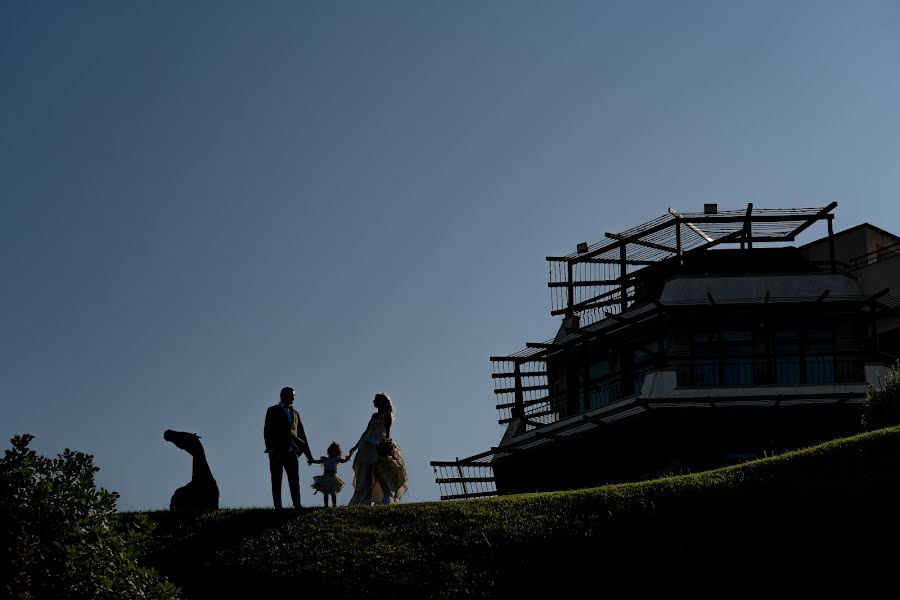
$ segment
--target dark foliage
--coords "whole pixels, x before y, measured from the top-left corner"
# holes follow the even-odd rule
[[[2,512],[4,591],[7,597],[19,599],[83,599],[142,598],[163,600],[177,597],[178,589],[155,571],[138,565],[137,558],[154,525],[141,515],[119,516],[115,508],[118,494],[95,487],[94,474],[97,470],[90,455],[65,449],[55,460],[40,456],[28,447],[33,435],[15,436],[0,463],[0,508]]]
[[[885,375],[879,386],[870,385],[867,396],[862,419],[862,424],[865,429],[870,430],[900,424],[900,361]]]

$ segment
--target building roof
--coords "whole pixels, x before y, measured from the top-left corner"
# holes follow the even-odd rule
[[[633,297],[635,277],[643,267],[722,244],[739,244],[743,247],[763,243],[790,242],[817,221],[834,218],[830,213],[838,205],[834,202],[823,207],[776,209],[757,208],[751,203],[744,209],[697,213],[682,213],[670,208],[667,214],[619,233],[606,233],[606,241],[588,245],[580,245],[577,252],[563,256],[546,258],[550,264],[551,315],[585,314],[590,317],[598,316],[597,309],[609,306],[623,312]]]
[[[855,232],[862,229],[871,229],[885,236],[892,238],[900,244],[900,236],[899,236],[884,229],[866,222],[865,222],[840,231],[833,234],[835,238],[844,236]],[[816,239],[800,246],[800,248],[804,248],[821,243],[827,240],[827,236],[825,237]]]

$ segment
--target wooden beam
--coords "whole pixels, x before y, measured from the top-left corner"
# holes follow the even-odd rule
[[[683,248],[681,230],[681,219],[678,217],[676,217],[676,222],[675,226],[676,230],[676,244],[679,266],[683,266]]]
[[[622,281],[620,289],[620,307],[622,312],[627,311],[628,299],[628,288],[626,276],[627,274],[627,266],[625,262],[627,260],[626,243],[622,241],[620,248],[620,277]]]
[[[568,282],[548,282],[547,286],[550,288],[554,288],[569,287],[570,285],[573,287],[592,287],[608,285],[620,285],[622,281],[620,277],[615,279],[603,280],[592,280]],[[626,280],[632,279],[635,274],[627,274]]]
[[[544,362],[543,353],[537,353],[526,356],[489,356],[489,362],[509,362],[523,364],[533,362]]]
[[[659,263],[661,261],[641,260],[634,260],[630,259],[625,261],[625,264],[629,266],[647,266]],[[583,262],[595,264],[621,264],[621,260],[617,259],[590,259],[578,262]]]
[[[611,294],[607,293],[577,304],[572,309],[576,311],[583,311],[621,303],[621,299],[617,297],[608,300],[596,301],[601,298],[607,297]],[[557,316],[565,314],[565,309],[552,310],[550,314],[553,316]],[[620,289],[612,290],[616,295],[620,295]],[[636,297],[633,294],[628,296],[628,300],[632,300]]]
[[[460,465],[465,466],[489,466],[489,463],[477,462],[481,459],[489,458],[493,453],[492,449],[463,459],[457,459],[454,461],[430,461],[430,466],[437,467],[455,467]]]
[[[514,366],[514,386],[512,390],[514,393],[514,406],[512,409],[511,413],[513,417],[524,417],[524,390],[521,377],[521,365],[517,362]],[[498,390],[495,390],[495,394],[503,393]]]
[[[794,241],[794,238],[788,235],[782,236],[773,236],[754,236],[752,241],[759,242],[787,242]]]
[[[496,496],[499,494],[495,491],[491,492],[474,492],[463,494],[443,495],[439,496],[442,501],[471,499],[483,497],[491,497]]]
[[[819,212],[812,216],[806,218],[805,222],[793,230],[789,235],[792,239],[812,225],[817,221],[821,219],[828,213],[832,211],[838,204],[837,202],[833,202],[822,208]]]
[[[547,416],[558,413],[556,409],[548,409],[538,412],[527,414],[524,419],[525,422],[536,427],[541,427],[547,425],[533,420],[531,419],[535,417]],[[514,418],[506,418],[504,419],[499,419],[498,424],[507,424],[513,421]]]
[[[549,403],[551,396],[542,396],[544,397],[528,400],[524,400],[522,404],[525,407],[532,406],[536,404],[545,403]],[[495,407],[498,410],[514,408],[516,403],[512,402],[513,403],[504,403],[496,404]]]
[[[520,387],[522,392],[530,391],[543,390],[549,390],[549,383],[544,385],[524,386]],[[494,393],[499,395],[500,394],[516,392],[518,388],[514,387],[509,388],[499,388],[494,390]]]
[[[713,242],[714,240],[697,226],[693,223],[689,222],[684,223],[693,231],[708,242]]]
[[[824,214],[828,211],[823,210],[811,215],[795,214],[756,214],[751,217],[752,222],[757,223],[767,223],[788,222],[805,221],[811,219],[822,219]],[[741,216],[701,215],[692,218],[693,223],[742,223],[745,217]]]
[[[742,231],[736,231],[719,238],[711,241],[706,244],[697,247],[692,249],[692,251],[706,249],[722,244],[735,242],[739,241]]]
[[[752,249],[752,220],[753,202],[748,203],[747,209],[745,214],[744,229],[745,234],[744,236],[747,242],[747,250]]]
[[[527,452],[527,449],[525,450],[519,448],[499,447],[492,447],[491,452],[495,454],[500,453],[506,453],[515,454],[520,453]]]
[[[521,375],[523,377],[528,377],[545,376],[549,374],[545,369],[544,371],[540,371],[522,372]],[[511,378],[515,376],[515,373],[493,373],[492,376],[493,379]]]
[[[483,483],[491,483],[495,482],[495,477],[458,477],[456,478],[439,478],[434,481],[439,484],[445,484],[467,482],[474,483],[478,482]]]
[[[828,215],[827,225],[828,233],[830,268],[831,272],[835,273],[837,269],[836,266],[836,259],[834,238],[833,225],[833,215]]]
[[[594,257],[583,260],[579,258],[575,259],[566,257],[555,257],[549,256],[545,258],[549,262],[562,262],[573,261],[573,264],[578,263],[605,264],[620,264],[620,259],[616,258],[611,258],[607,259]],[[646,266],[656,264],[661,261],[641,260],[627,260],[626,264],[630,266]]]
[[[713,239],[697,227],[694,223],[688,222],[683,219],[682,215],[670,207],[668,210],[669,213],[681,220],[692,230],[708,242],[712,242]]]

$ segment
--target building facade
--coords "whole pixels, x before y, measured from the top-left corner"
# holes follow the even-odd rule
[[[705,470],[857,433],[866,390],[900,357],[900,301],[890,291],[900,289],[900,238],[867,223],[838,233],[833,232],[834,203],[819,208],[719,210],[710,204],[703,213],[684,214],[674,211],[621,233],[607,233],[603,244],[580,244],[574,254],[550,258],[552,313],[562,319],[557,336],[510,355],[491,357],[499,422],[507,428],[497,446],[469,458],[432,462],[443,500],[578,488]],[[801,246],[793,245],[798,235],[812,227],[825,229],[823,238]]]

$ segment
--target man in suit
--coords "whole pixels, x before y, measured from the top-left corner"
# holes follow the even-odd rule
[[[296,394],[292,387],[284,387],[280,393],[280,403],[268,408],[265,419],[264,429],[265,451],[269,456],[272,492],[275,509],[282,509],[281,493],[282,481],[282,469],[286,472],[291,496],[294,508],[301,508],[300,497],[298,456],[304,453],[308,461],[314,460],[298,413],[292,406]]]

